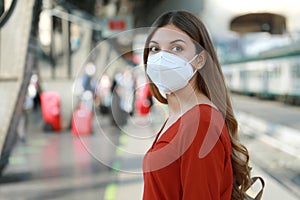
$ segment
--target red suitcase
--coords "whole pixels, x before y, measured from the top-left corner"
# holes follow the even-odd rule
[[[60,96],[58,92],[52,91],[46,91],[48,92],[43,92],[40,97],[41,101],[42,114],[44,122],[45,122],[45,128],[47,128],[47,126],[51,126],[51,130],[52,129],[55,131],[60,131],[61,129],[61,122],[60,103]]]
[[[77,109],[73,112],[72,123],[72,133],[75,135],[87,135],[91,133],[92,131],[92,111],[83,104],[81,103]]]
[[[138,97],[136,101],[136,106],[137,110],[140,115],[145,115],[149,114],[151,108],[153,104],[152,95],[148,84],[147,83],[144,87],[140,88],[140,89]]]

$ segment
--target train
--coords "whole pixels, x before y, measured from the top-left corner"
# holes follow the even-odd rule
[[[246,59],[222,65],[222,67],[229,90],[235,93],[259,97],[260,98],[273,99],[293,104],[300,104],[300,42],[281,48],[276,48],[260,54],[260,55],[250,59]]]

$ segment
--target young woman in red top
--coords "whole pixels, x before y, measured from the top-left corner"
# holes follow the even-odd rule
[[[144,183],[143,200],[227,200],[231,199],[240,200],[244,198],[245,191],[250,182],[250,169],[248,165],[249,156],[246,148],[239,143],[237,129],[238,125],[233,113],[229,95],[225,83],[221,68],[207,30],[199,19],[190,13],[183,11],[172,11],[164,14],[154,22],[153,28],[146,41],[144,53],[144,64],[152,92],[155,98],[162,103],[168,104],[169,116],[165,123],[159,132],[153,144],[145,156],[143,161]]]

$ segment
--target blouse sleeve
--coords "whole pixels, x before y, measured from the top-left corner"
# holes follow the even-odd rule
[[[218,134],[219,137],[221,137],[221,133],[216,133],[217,129],[209,129],[201,124],[202,127],[199,129],[195,138],[191,145],[184,154],[180,157],[180,175],[182,187],[182,200],[192,200],[196,199],[215,200],[219,200],[222,192],[222,183],[224,174],[226,151],[225,153],[224,145],[219,138],[214,145],[207,154],[203,157],[199,156],[200,149],[207,134]],[[212,124],[205,124],[208,126]]]

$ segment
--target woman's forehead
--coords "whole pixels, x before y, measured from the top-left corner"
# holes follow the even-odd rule
[[[192,41],[190,37],[183,31],[177,27],[171,24],[157,29],[150,40],[150,41],[161,42],[172,42],[172,41],[180,39],[186,42],[190,42]]]

